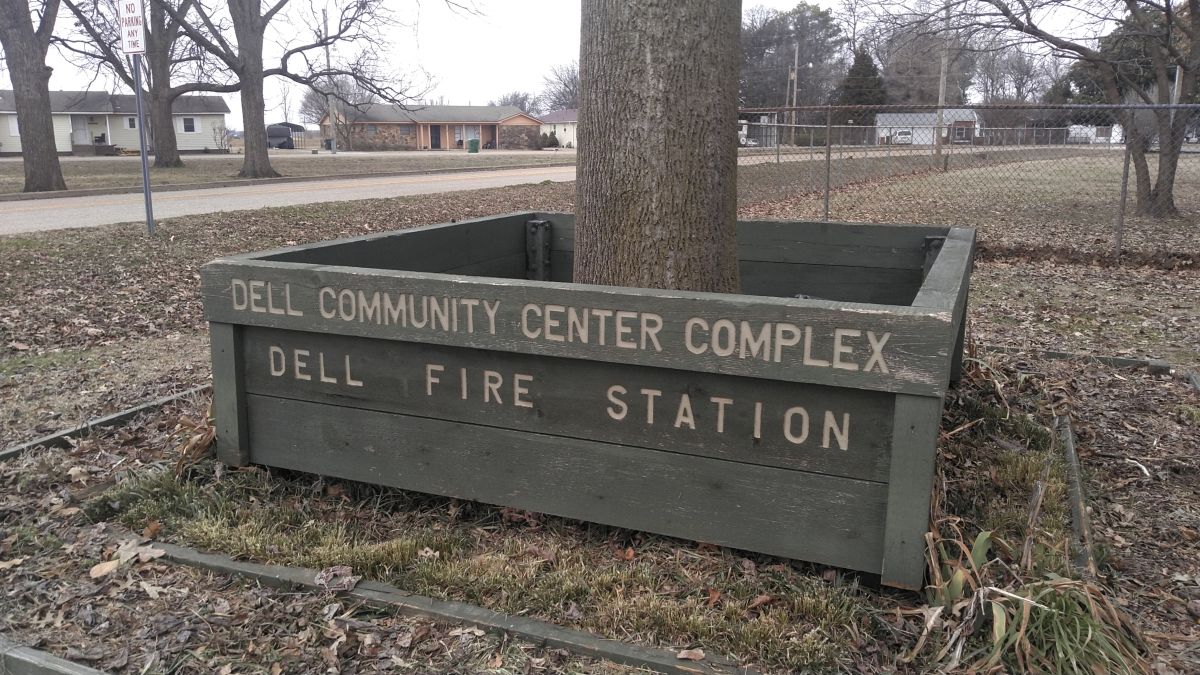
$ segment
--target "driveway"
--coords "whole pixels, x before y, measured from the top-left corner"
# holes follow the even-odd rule
[[[155,220],[185,215],[335,201],[343,201],[482,189],[547,181],[575,181],[575,166],[554,167],[370,178],[341,179],[165,192],[153,196]],[[144,207],[141,193],[103,196],[56,198],[22,201],[0,202],[0,235],[17,233],[91,226],[144,220]]]

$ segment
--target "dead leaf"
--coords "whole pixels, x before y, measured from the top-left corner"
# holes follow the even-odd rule
[[[713,607],[720,600],[721,596],[720,592],[713,588],[710,588],[706,590],[708,594],[707,607]]]
[[[440,558],[440,552],[428,547],[423,547],[418,553],[418,557],[422,559],[436,559]]]
[[[635,555],[635,550],[631,547],[627,547],[623,551],[618,551],[617,556],[618,560],[630,561],[634,560]]]
[[[29,558],[26,557],[20,557],[5,561],[0,561],[0,571],[6,570],[14,568],[22,563]]]
[[[750,611],[769,604],[777,600],[772,595],[763,594],[758,596],[747,606],[746,611]]]
[[[1190,542],[1194,542],[1200,539],[1200,532],[1194,529],[1184,526],[1180,526],[1179,530],[1185,539]]]
[[[315,583],[327,591],[335,593],[352,590],[361,579],[361,576],[355,576],[351,567],[343,565],[329,567],[318,572],[314,579]]]
[[[84,483],[90,474],[86,468],[77,466],[68,470],[67,473],[72,482],[77,482]]]
[[[8,343],[8,347],[18,351],[26,351],[31,348],[26,344],[18,341],[13,341]]]
[[[51,514],[60,517],[67,517],[72,516],[81,512],[80,507],[64,507],[51,509]]]
[[[144,529],[142,534],[144,538],[153,539],[159,534],[162,528],[162,524],[157,520],[151,520]]]
[[[488,661],[487,666],[490,669],[498,669],[502,667],[504,662],[503,656],[500,652],[496,652]]]
[[[161,587],[154,586],[144,581],[140,581],[140,586],[145,593],[153,600],[157,600],[165,589]]]
[[[698,648],[694,648],[692,649],[687,649],[679,651],[676,655],[676,659],[696,661],[701,661],[705,659],[705,654],[703,650]]]
[[[89,574],[90,578],[95,579],[108,575],[117,569],[121,564],[121,559],[114,559],[109,561],[103,562],[95,565],[90,569]]]

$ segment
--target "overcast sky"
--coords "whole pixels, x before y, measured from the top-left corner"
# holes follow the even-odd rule
[[[580,16],[580,0],[474,0],[478,15],[453,10],[439,0],[390,0],[397,15],[411,25],[388,34],[392,47],[389,61],[399,73],[408,74],[431,85],[430,97],[435,100],[443,98],[447,104],[484,104],[506,92],[517,90],[540,93],[544,76],[553,66],[578,60]],[[112,90],[115,85],[111,80],[92,81],[92,74],[78,70],[52,54],[51,90]],[[266,86],[267,122],[282,120],[284,83],[276,79],[268,79]],[[239,99],[236,94],[225,96],[233,113],[226,118],[229,128],[242,128]],[[785,10],[795,6],[796,0],[754,0],[743,3],[744,8],[760,5]],[[294,84],[289,90],[294,118],[300,91]],[[819,0],[813,3],[832,8],[836,0]],[[62,16],[59,25],[65,27],[69,18]],[[9,86],[5,72],[2,86]]]

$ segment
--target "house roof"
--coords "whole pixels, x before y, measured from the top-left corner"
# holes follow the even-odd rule
[[[554,111],[541,116],[539,119],[544,123],[574,123],[578,122],[578,109],[565,109]]]
[[[354,122],[393,123],[496,123],[520,115],[524,115],[539,121],[514,106],[428,106],[407,110],[400,106],[389,104],[368,104],[358,108],[349,115]]]
[[[136,112],[136,103],[134,95],[112,94],[104,92],[72,91],[50,91],[51,113],[123,114]],[[229,113],[230,110],[222,97],[213,95],[188,95],[177,98],[173,105],[173,114]],[[0,90],[0,112],[15,112],[15,100],[12,90]]]
[[[172,114],[202,114],[206,113],[219,114],[229,113],[230,109],[223,97],[216,95],[186,95],[176,98],[172,105]],[[136,113],[136,97],[131,94],[115,94],[111,96],[113,112],[119,114]]]

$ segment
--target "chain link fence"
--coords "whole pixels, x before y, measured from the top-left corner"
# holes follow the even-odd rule
[[[1121,251],[1169,249],[1173,241],[1191,244],[1200,223],[1200,105],[1064,106],[1007,105],[952,107],[812,107],[742,110],[739,117],[738,197],[743,212],[752,216],[826,220],[969,225],[980,229],[982,239],[992,245],[1043,246],[1120,255]]]

